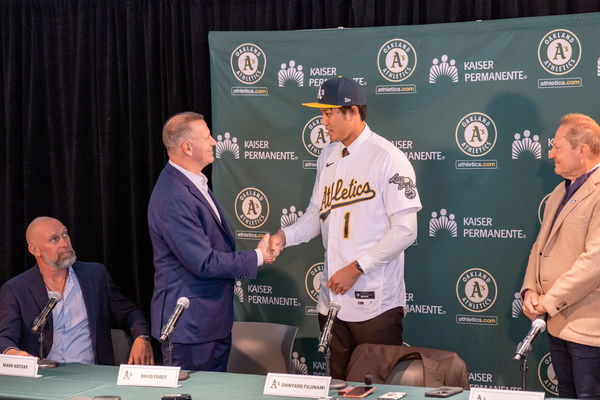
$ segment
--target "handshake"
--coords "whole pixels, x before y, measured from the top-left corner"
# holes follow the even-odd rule
[[[272,235],[268,233],[264,235],[260,242],[258,243],[257,248],[262,254],[264,263],[269,264],[273,263],[284,249],[286,242],[285,233],[280,230]]]

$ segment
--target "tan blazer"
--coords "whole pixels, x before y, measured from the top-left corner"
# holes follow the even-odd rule
[[[552,225],[558,207],[566,192],[564,183],[559,184],[552,192],[546,204],[542,225],[536,241],[532,247],[521,293],[528,288],[544,295],[543,304],[549,314],[548,325],[548,332],[555,337],[582,344],[600,347],[600,170],[598,168],[578,190],[564,207]]]

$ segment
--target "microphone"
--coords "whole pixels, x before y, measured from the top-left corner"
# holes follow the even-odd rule
[[[176,306],[167,323],[161,330],[160,341],[164,342],[168,340],[172,334],[178,321],[182,314],[184,310],[188,308],[190,303],[188,297],[180,297],[177,301]]]
[[[514,358],[514,360],[521,361],[531,349],[531,346],[533,342],[540,333],[545,331],[546,327],[546,322],[542,318],[538,318],[532,321],[532,326],[524,339],[518,344]]]
[[[327,320],[319,338],[318,352],[322,353],[326,352],[330,342],[332,335],[331,331],[333,326],[334,321],[338,313],[341,308],[340,304],[336,302],[330,302]]]
[[[35,319],[32,327],[31,332],[36,335],[40,333],[47,321],[49,315],[57,304],[62,298],[61,294],[58,292],[49,292],[49,299],[46,305],[39,315]]]

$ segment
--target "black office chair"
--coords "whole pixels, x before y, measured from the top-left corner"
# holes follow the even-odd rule
[[[233,323],[232,336],[232,346],[227,368],[227,372],[264,375],[270,372],[285,373],[293,373],[291,358],[293,345],[297,331],[297,327],[288,325],[260,322],[237,322]]]
[[[114,360],[114,365],[128,364],[129,356],[132,344],[132,341],[129,335],[124,330],[118,329],[111,329],[111,337],[113,350]]]

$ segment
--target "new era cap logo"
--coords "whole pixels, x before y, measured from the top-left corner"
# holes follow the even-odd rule
[[[345,97],[344,99],[345,103],[347,103],[351,102],[351,99]]]

